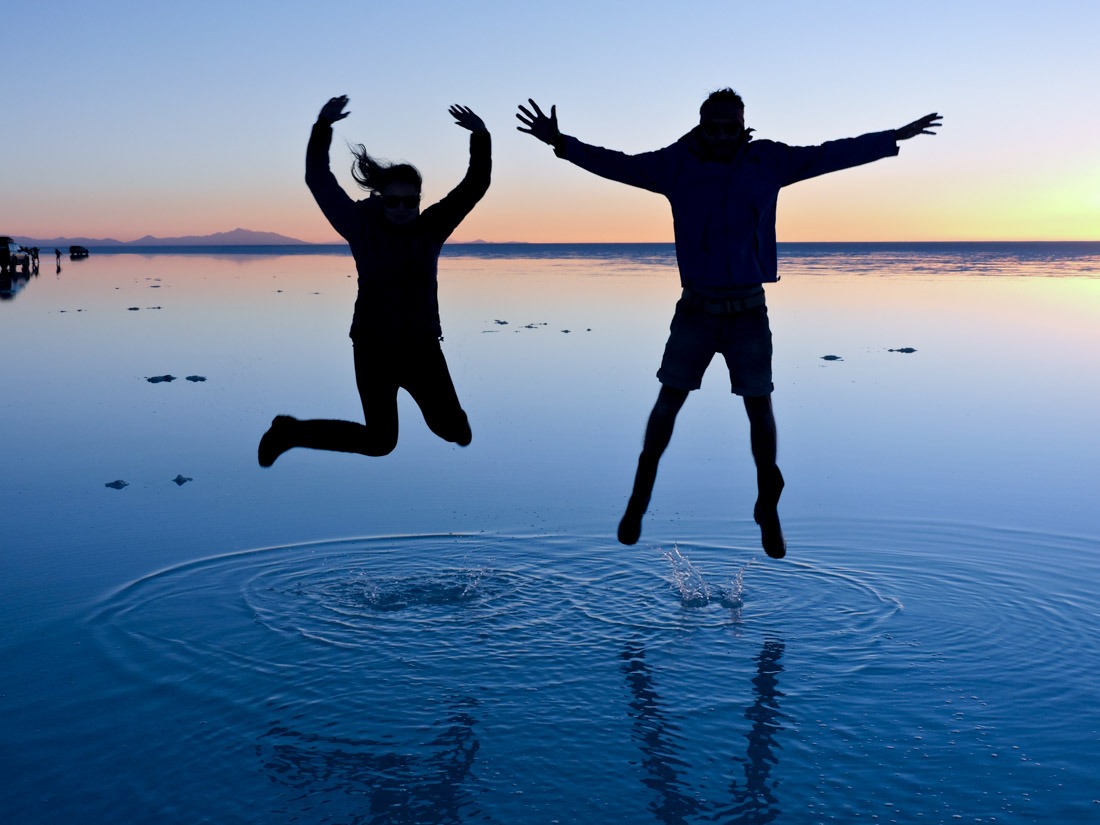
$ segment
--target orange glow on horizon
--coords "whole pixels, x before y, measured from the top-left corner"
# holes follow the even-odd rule
[[[938,241],[1100,241],[1100,166],[1074,174],[1052,175],[1020,185],[991,176],[979,184],[929,179],[901,166],[871,166],[799,184],[780,193],[777,229],[779,242]],[[567,188],[550,183],[533,198],[530,187],[494,181],[494,187],[452,235],[452,242],[609,243],[668,243],[674,241],[671,209],[661,196],[577,174],[566,181]],[[147,234],[160,237],[214,234],[239,227],[280,234],[309,243],[342,243],[304,189],[296,187],[285,192],[264,192],[260,201],[232,197],[214,204],[203,198],[155,202],[126,199],[120,193],[100,198],[94,209],[76,200],[56,203],[49,221],[4,228],[17,236],[39,238],[69,237],[108,238],[129,242]],[[444,193],[426,191],[426,198],[437,198]]]

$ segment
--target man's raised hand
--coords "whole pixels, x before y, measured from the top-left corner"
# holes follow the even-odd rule
[[[921,134],[935,135],[935,132],[931,130],[941,126],[942,116],[936,113],[932,113],[895,130],[895,140],[906,140]]]
[[[517,127],[518,130],[532,135],[541,141],[548,144],[553,145],[560,136],[556,114],[556,106],[551,106],[551,112],[548,117],[532,99],[528,99],[533,111],[528,109],[522,105],[518,105],[519,111],[515,116],[524,125]]]

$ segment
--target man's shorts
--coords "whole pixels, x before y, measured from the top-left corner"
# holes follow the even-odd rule
[[[773,391],[771,364],[772,348],[771,335],[766,306],[762,304],[742,311],[715,315],[690,305],[686,298],[681,298],[676,307],[658,376],[661,383],[670,387],[687,391],[698,389],[704,373],[715,353],[721,352],[728,366],[732,393],[746,397],[766,396]]]

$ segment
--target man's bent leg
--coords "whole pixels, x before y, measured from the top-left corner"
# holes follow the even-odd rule
[[[641,531],[641,522],[649,503],[655,481],[660,458],[670,442],[676,417],[688,395],[688,391],[662,385],[658,398],[649,418],[630,499],[618,529],[618,541],[630,546],[638,541]]]
[[[763,548],[770,557],[781,558],[785,555],[786,546],[777,511],[778,502],[784,486],[783,477],[776,463],[777,453],[777,432],[770,395],[743,398],[750,425],[750,440],[757,471],[758,496],[754,508],[754,519],[761,529],[761,537]]]

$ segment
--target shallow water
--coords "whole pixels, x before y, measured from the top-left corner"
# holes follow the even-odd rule
[[[1099,340],[1100,280],[1081,276],[1048,278],[915,272],[903,252],[871,262],[852,253],[841,266],[822,256],[788,261],[783,282],[770,290],[789,558],[777,563],[758,551],[746,425],[717,363],[683,412],[637,548],[614,543],[677,286],[670,264],[643,257],[444,258],[441,291],[446,352],[475,433],[467,450],[438,442],[404,401],[399,449],[383,460],[293,450],[266,471],[255,466],[255,444],[273,414],[358,417],[346,331],[354,289],[347,257],[97,256],[33,278],[0,312],[7,437],[0,446],[0,490],[4,495],[2,762],[4,821],[557,822],[1090,822],[1100,813],[1100,673],[1097,391],[1090,372]]]

